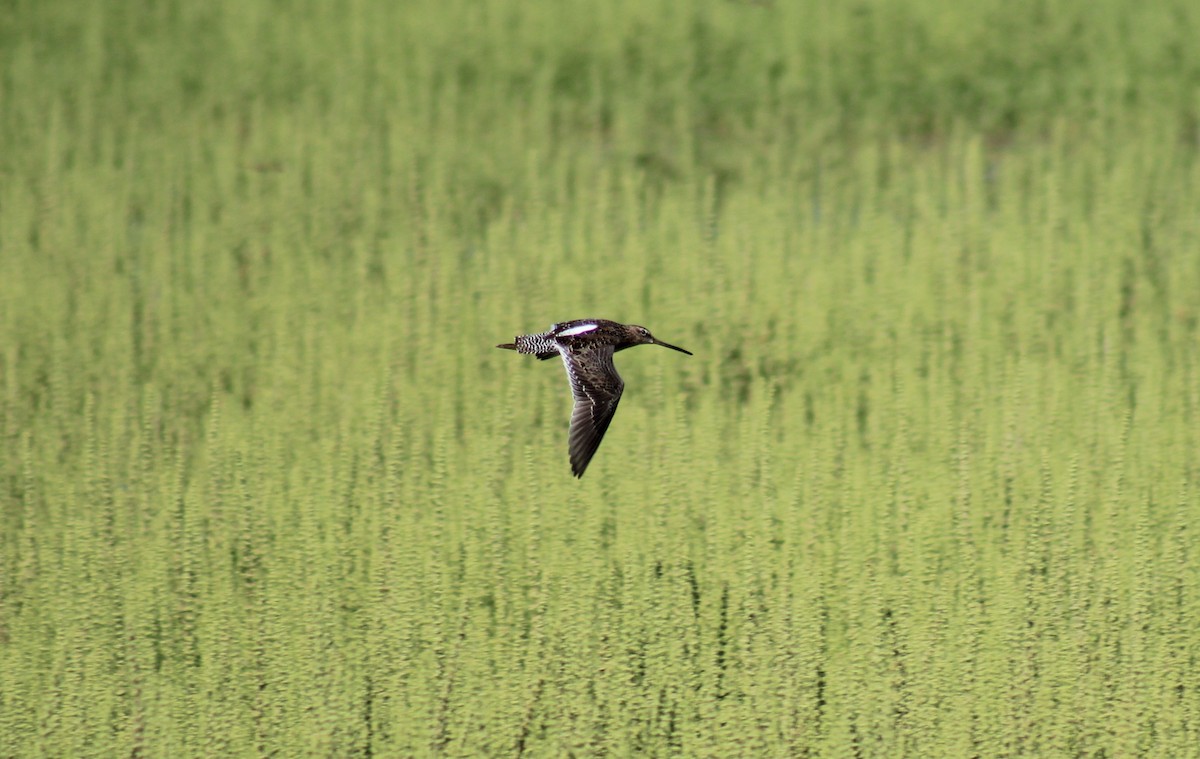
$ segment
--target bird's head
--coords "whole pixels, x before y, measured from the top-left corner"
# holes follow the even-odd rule
[[[638,325],[628,325],[626,328],[626,334],[630,345],[651,344],[658,345],[664,347],[689,355],[693,355],[691,352],[677,346],[663,342],[655,338],[645,327]]]

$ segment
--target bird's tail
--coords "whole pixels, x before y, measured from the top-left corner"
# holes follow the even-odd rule
[[[534,354],[543,359],[543,354],[550,356],[558,356],[558,347],[553,343],[546,339],[544,335],[517,335],[513,342],[497,345],[498,348],[513,350],[523,354]]]

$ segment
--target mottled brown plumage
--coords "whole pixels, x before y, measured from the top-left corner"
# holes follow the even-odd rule
[[[536,356],[543,361],[561,354],[570,383],[574,400],[569,436],[569,453],[573,473],[577,478],[582,476],[609,426],[623,391],[624,384],[613,363],[613,353],[636,345],[649,344],[659,345],[690,355],[690,351],[657,340],[644,327],[597,319],[580,319],[552,325],[549,331],[538,334],[517,336],[513,342],[496,346]]]

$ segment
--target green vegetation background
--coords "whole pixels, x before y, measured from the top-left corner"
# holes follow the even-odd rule
[[[1188,0],[866,0],[848,3],[474,0],[374,2],[8,0],[0,14],[0,757],[361,756],[1198,756],[1200,745],[1200,550],[1197,446],[1200,442],[1200,5]],[[619,357],[629,388],[607,440],[583,481],[571,479],[564,452],[569,403],[561,369],[491,347],[559,320],[591,316],[641,323],[696,357],[643,347]]]

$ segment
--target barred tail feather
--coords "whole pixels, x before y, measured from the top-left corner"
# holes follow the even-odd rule
[[[515,338],[514,343],[518,352],[524,354],[531,354],[535,355],[549,352],[556,355],[558,351],[556,344],[548,339],[543,335],[520,335]]]

